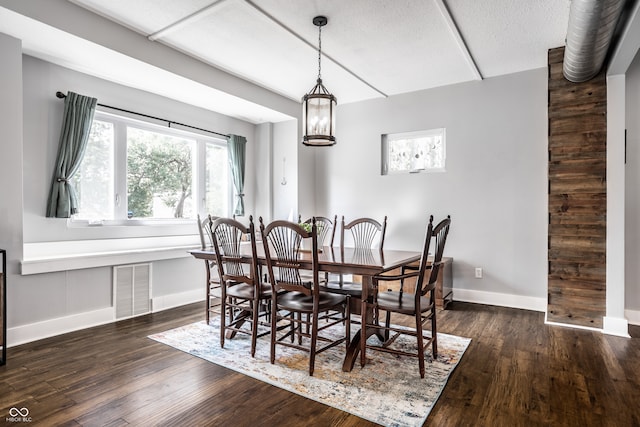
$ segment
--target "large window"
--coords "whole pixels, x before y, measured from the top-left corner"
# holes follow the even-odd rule
[[[445,128],[422,131],[390,134],[382,135],[382,175],[398,173],[415,173],[423,171],[445,171]]]
[[[226,141],[176,129],[172,129],[96,111],[86,152],[79,170],[73,178],[79,201],[79,213],[73,217],[77,220],[87,220],[91,222],[107,221],[187,219],[195,218],[198,212],[221,216],[229,216],[231,194]]]

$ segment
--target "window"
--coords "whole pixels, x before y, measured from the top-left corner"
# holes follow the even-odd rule
[[[445,171],[445,128],[431,130],[403,133],[390,134],[382,135],[382,175],[406,172],[413,173],[424,171]]]
[[[187,219],[195,218],[198,212],[221,216],[229,216],[231,192],[226,140],[214,138],[195,133],[169,128],[101,112],[96,112],[84,157],[79,169],[72,179],[78,198],[79,213],[73,219],[94,222],[109,221]]]

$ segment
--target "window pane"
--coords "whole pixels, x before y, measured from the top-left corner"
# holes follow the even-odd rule
[[[79,211],[73,218],[87,220],[114,219],[114,124],[94,119],[86,149],[80,168],[71,180],[76,190],[78,197]]]
[[[193,201],[193,156],[195,141],[175,136],[162,134],[132,127],[127,127],[127,166],[128,218],[195,218],[195,209]]]
[[[227,216],[229,211],[229,198],[228,191],[229,187],[228,176],[228,165],[227,150],[226,146],[219,145],[211,143],[206,143],[205,188],[205,213],[217,216]]]

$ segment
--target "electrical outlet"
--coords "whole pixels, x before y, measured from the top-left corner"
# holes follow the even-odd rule
[[[476,267],[475,270],[475,278],[482,278],[483,276],[483,271],[481,267]]]

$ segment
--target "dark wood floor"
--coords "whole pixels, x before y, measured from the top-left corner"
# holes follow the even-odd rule
[[[147,335],[200,320],[204,315],[203,305],[196,304],[64,335],[8,349],[8,364],[0,368],[0,425],[5,422],[11,407],[30,409],[31,425],[140,426],[163,425],[188,426],[312,426],[364,426],[372,424],[359,418],[242,375],[148,339]],[[594,332],[545,326],[542,313],[456,302],[439,316],[440,331],[470,337],[472,342],[427,420],[428,426],[640,426],[640,327],[631,327],[632,339],[613,337]]]

